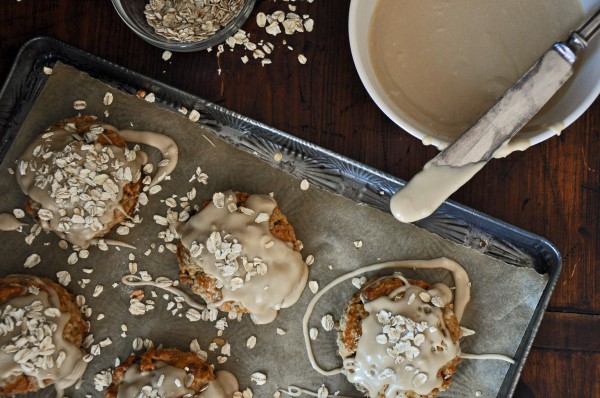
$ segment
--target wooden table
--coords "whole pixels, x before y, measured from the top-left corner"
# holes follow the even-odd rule
[[[409,179],[437,152],[434,148],[426,147],[396,126],[375,106],[360,81],[351,59],[347,31],[348,1],[334,0],[297,3],[299,14],[308,13],[315,22],[314,32],[273,38],[257,28],[253,16],[244,28],[256,37],[264,38],[278,45],[271,56],[273,63],[264,67],[254,60],[244,65],[240,59],[244,51],[225,52],[218,63],[215,52],[177,53],[167,63],[161,59],[163,51],[142,41],[122,22],[109,1],[75,0],[2,0],[0,16],[0,79],[4,80],[19,49],[26,41],[37,35],[49,35],[131,69],[147,75],[334,151],[404,179]],[[490,215],[548,238],[557,245],[564,259],[563,271],[522,376],[516,397],[600,397],[600,272],[595,271],[600,262],[600,101],[596,101],[584,115],[559,136],[501,161],[493,161],[452,198]],[[285,7],[288,2],[258,1],[257,10],[271,12]],[[308,59],[307,65],[300,64],[296,58],[302,52]],[[293,48],[292,52],[281,44],[283,38]]]

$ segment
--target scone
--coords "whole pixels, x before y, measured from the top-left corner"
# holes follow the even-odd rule
[[[24,275],[13,275],[0,279],[0,371],[0,396],[11,396],[32,392],[51,385],[56,388],[58,397],[62,397],[62,391],[76,383],[84,373],[87,363],[83,361],[83,355],[80,347],[87,329],[79,308],[74,301],[74,297],[60,285],[47,279]]]
[[[358,390],[371,398],[410,397],[433,397],[448,388],[459,361],[461,329],[453,310],[452,293],[446,285],[436,284],[432,286],[421,280],[407,280],[400,274],[372,279],[346,303],[339,325],[338,340],[339,352],[343,359],[342,371]]]
[[[307,283],[308,268],[299,252],[301,243],[296,239],[294,229],[279,209],[275,200],[270,195],[256,195],[230,191],[215,194],[210,202],[198,213],[189,219],[179,230],[178,258],[180,265],[180,279],[205,300],[209,308],[217,308],[225,312],[248,313],[256,324],[265,324],[273,321],[280,309],[293,305],[298,299]]]
[[[158,170],[153,184],[172,171],[177,162],[177,145],[169,138],[160,134],[147,132],[121,131],[112,126],[99,123],[92,115],[63,120],[50,127],[36,138],[18,160],[17,180],[21,190],[29,197],[25,207],[29,214],[36,218],[44,230],[53,232],[75,245],[86,248],[96,239],[102,237],[113,227],[133,214],[142,188],[142,166],[148,162],[148,156],[137,147],[129,148],[126,143],[137,142],[156,146],[164,155],[166,165]]]
[[[213,398],[229,398],[238,388],[237,379],[230,373],[223,371],[217,372],[216,377],[211,367],[192,353],[185,352],[172,348],[161,348],[157,350],[150,350],[138,358],[131,356],[113,371],[112,382],[105,392],[105,398],[134,397],[142,396],[146,397],[177,398],[205,396]]]

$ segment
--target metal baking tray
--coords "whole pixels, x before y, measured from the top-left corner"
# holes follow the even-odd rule
[[[404,181],[273,128],[173,87],[132,71],[50,37],[41,36],[31,40],[22,47],[0,91],[0,160],[4,158],[21,125],[39,94],[47,78],[43,71],[44,66],[52,67],[57,61],[68,64],[121,91],[132,94],[142,89],[156,94],[158,107],[175,110],[181,107],[198,110],[203,117],[200,121],[223,139],[238,148],[258,156],[267,162],[273,164],[272,154],[278,150],[295,160],[286,164],[285,170],[294,176],[305,179],[325,190],[341,195],[354,201],[389,213],[389,199],[403,185]],[[516,354],[518,361],[509,371],[498,393],[499,397],[511,396],[514,392],[521,372],[562,267],[560,253],[548,240],[451,201],[446,201],[434,215],[417,223],[418,226],[442,237],[518,267],[528,267],[548,276],[549,280]]]

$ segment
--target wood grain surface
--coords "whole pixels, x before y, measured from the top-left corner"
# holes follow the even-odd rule
[[[375,105],[362,85],[353,64],[348,41],[347,24],[349,1],[335,0],[296,1],[299,15],[308,14],[316,21],[313,33],[273,37],[260,30],[253,21],[257,11],[271,12],[286,6],[285,1],[259,0],[250,20],[244,27],[256,42],[262,38],[277,45],[271,57],[273,63],[264,67],[254,60],[244,65],[240,59],[245,53],[239,49],[223,53],[218,62],[215,52],[177,53],[167,63],[161,59],[163,51],[144,42],[125,26],[108,0],[1,0],[0,6],[0,79],[4,81],[20,47],[31,38],[40,35],[49,35],[131,69],[219,104],[304,139],[404,179],[410,179],[437,151],[433,148],[424,146],[390,121]],[[512,224],[546,237],[557,245],[563,257],[564,268],[516,393],[516,397],[600,397],[600,345],[597,333],[600,328],[600,219],[600,101],[596,100],[585,114],[559,136],[503,160],[494,160],[451,198]],[[296,60],[301,52],[309,61],[303,66]],[[284,38],[293,51],[282,44]]]

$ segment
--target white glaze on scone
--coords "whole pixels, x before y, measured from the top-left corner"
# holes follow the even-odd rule
[[[10,382],[11,378],[23,375],[35,378],[38,386],[42,388],[50,384],[54,384],[58,397],[62,397],[63,390],[73,385],[81,378],[87,367],[87,363],[83,361],[83,353],[81,348],[64,339],[63,332],[65,325],[69,322],[71,315],[60,311],[60,300],[56,291],[38,278],[24,275],[19,278],[31,278],[36,284],[44,286],[36,294],[26,291],[21,295],[10,299],[0,306],[1,317],[0,322],[0,383]]]
[[[50,128],[38,136],[23,153],[17,164],[17,181],[21,189],[37,207],[37,216],[41,225],[45,230],[55,232],[62,238],[85,249],[109,226],[118,212],[125,213],[121,204],[124,196],[124,188],[131,183],[137,183],[141,177],[141,168],[148,160],[148,156],[137,146],[132,149],[115,145],[98,143],[98,136],[103,133],[113,132],[123,138],[115,127],[105,124],[93,124],[84,132],[77,134],[75,121],[60,127]],[[165,160],[165,166],[159,169],[162,178],[171,171],[177,163],[177,147],[172,139],[156,133],[127,131],[125,135],[129,137],[135,137],[135,141],[157,146],[163,153],[170,157]]]
[[[228,205],[236,203],[236,195],[233,191],[224,192],[224,203],[220,208],[211,203],[190,219],[180,230],[181,242],[191,253],[190,258],[198,269],[215,279],[222,289],[222,299],[216,303],[208,303],[212,309],[225,302],[237,302],[247,309],[256,324],[265,324],[274,320],[279,310],[291,306],[297,301],[305,286],[308,274],[308,267],[298,252],[294,251],[290,244],[277,239],[269,230],[268,217],[278,205],[273,198],[267,195],[248,195],[244,208],[252,210],[245,213],[238,209],[232,212]]]

